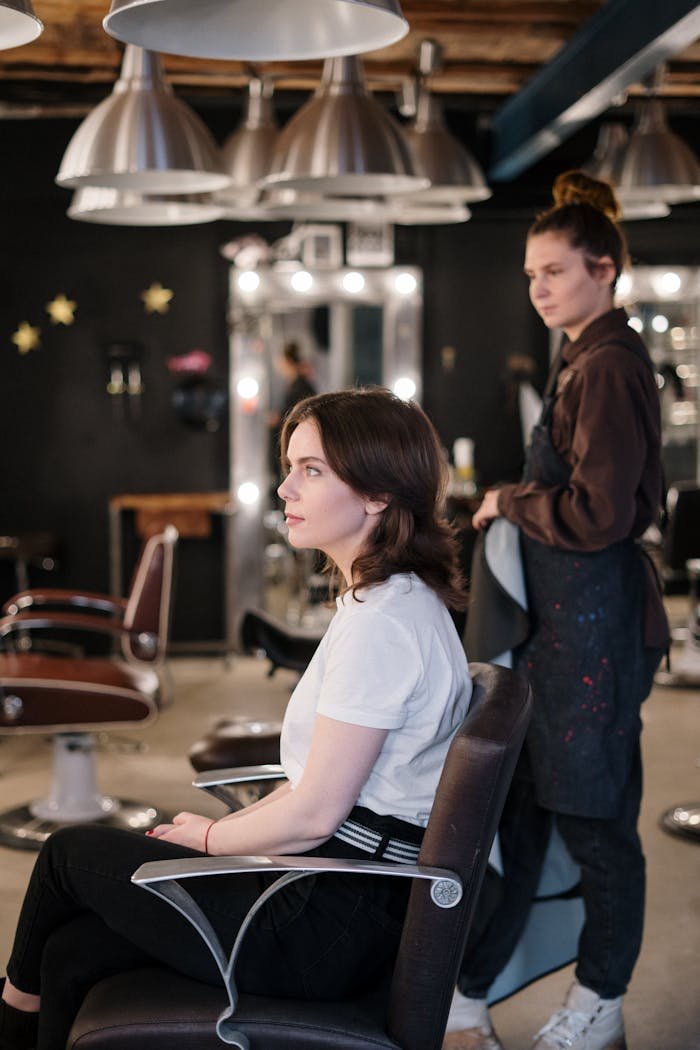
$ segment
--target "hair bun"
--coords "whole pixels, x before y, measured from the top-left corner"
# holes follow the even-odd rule
[[[555,207],[572,204],[586,204],[600,211],[613,221],[619,220],[621,213],[621,209],[613,189],[610,183],[596,179],[579,170],[573,170],[560,174],[556,179],[553,186],[553,196]]]

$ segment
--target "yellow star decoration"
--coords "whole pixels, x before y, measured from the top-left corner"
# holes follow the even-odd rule
[[[67,326],[73,324],[75,319],[74,314],[77,307],[77,302],[67,299],[64,293],[60,293],[51,302],[47,303],[45,308],[50,317],[53,324],[62,324]]]
[[[168,312],[170,301],[175,293],[171,290],[163,287],[160,282],[154,282],[148,289],[141,293],[141,297],[144,303],[145,309],[148,313],[158,313],[163,314]]]
[[[32,326],[24,320],[19,326],[17,330],[12,337],[12,341],[18,348],[20,354],[25,354],[32,350],[37,348],[40,344],[40,328]]]

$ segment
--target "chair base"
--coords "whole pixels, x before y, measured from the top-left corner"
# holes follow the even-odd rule
[[[35,816],[33,812],[35,803],[29,803],[0,813],[0,845],[12,848],[31,850],[39,850],[51,833],[59,828],[86,822],[87,821],[57,821]],[[89,822],[122,829],[144,832],[164,821],[163,813],[148,803],[132,800],[103,797],[108,809],[104,816],[93,818]]]
[[[662,828],[671,833],[700,842],[700,801],[672,806],[661,815],[660,822]]]

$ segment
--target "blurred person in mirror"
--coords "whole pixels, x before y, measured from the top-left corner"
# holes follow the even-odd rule
[[[280,488],[292,546],[322,550],[341,587],[335,615],[288,703],[281,736],[281,762],[288,781],[256,803],[217,820],[184,811],[146,835],[97,824],[62,828],[51,835],[38,856],[22,908],[0,1003],[0,1050],[62,1050],[86,992],[103,977],[157,962],[205,982],[220,986],[222,978],[207,947],[183,915],[131,882],[131,875],[143,862],[212,856],[308,854],[314,856],[415,863],[449,745],[467,713],[472,688],[465,654],[448,608],[465,606],[455,533],[443,516],[446,466],[437,432],[419,406],[380,389],[354,389],[307,398],[292,409],[282,428],[283,481]],[[384,982],[398,948],[411,880],[338,873],[292,882],[269,899],[253,920],[237,963],[236,980],[241,991],[294,998],[339,999]],[[232,944],[248,909],[277,876],[250,874],[193,880],[192,893],[225,945]]]
[[[268,413],[268,422],[271,437],[270,446],[270,459],[273,477],[278,475],[279,467],[279,455],[282,424],[295,405],[302,400],[317,393],[312,381],[313,373],[310,363],[302,356],[299,344],[295,341],[288,341],[275,361],[275,368],[284,380],[285,384],[279,408]],[[282,479],[278,477],[277,482]]]
[[[628,326],[626,311],[614,307],[615,286],[626,261],[626,243],[617,222],[620,212],[612,187],[576,171],[559,175],[554,185],[554,206],[537,217],[527,236],[524,266],[531,302],[548,329],[562,329],[566,337],[551,370],[539,421],[532,433],[522,480],[487,492],[472,521],[481,530],[501,515],[518,526],[531,623],[529,637],[514,654],[514,666],[531,679],[535,710],[501,827],[504,868],[503,896],[479,942],[465,955],[453,1012],[462,1018],[448,1027],[445,1050],[500,1050],[487,1010],[487,990],[509,958],[524,927],[553,822],[580,870],[585,919],[579,942],[575,978],[562,1007],[535,1036],[534,1050],[624,1050],[622,1003],[642,942],[646,867],[637,828],[642,783],[640,757],[640,706],[651,690],[653,675],[670,638],[655,570],[638,541],[660,512],[663,490],[660,456],[660,413],[654,366],[639,335]]]

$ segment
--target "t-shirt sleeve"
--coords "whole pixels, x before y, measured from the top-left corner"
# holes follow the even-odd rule
[[[407,716],[407,702],[416,689],[423,673],[418,643],[404,625],[385,613],[365,607],[337,623],[327,655],[326,667],[322,682],[317,712],[331,718],[373,728],[394,729],[404,724]]]

